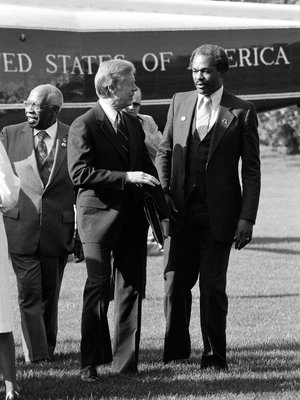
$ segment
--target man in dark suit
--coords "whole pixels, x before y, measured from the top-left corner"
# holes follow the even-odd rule
[[[189,327],[192,300],[191,291],[199,276],[200,296],[200,314],[203,343],[202,368],[213,367],[227,370],[226,349],[226,318],[228,306],[226,291],[226,274],[231,246],[235,239],[235,248],[240,249],[249,243],[252,237],[252,228],[256,218],[260,189],[260,174],[259,143],[256,112],[253,105],[230,94],[223,87],[223,78],[228,69],[228,59],[224,50],[217,45],[202,45],[193,51],[190,61],[190,66],[196,90],[190,92],[178,93],[174,95],[168,114],[167,122],[156,161],[160,180],[171,212],[170,233],[165,249],[165,304],[166,327],[163,360],[167,362],[189,358],[191,350]],[[242,190],[240,185],[238,167],[241,159],[241,170]]]
[[[67,139],[69,127],[59,122],[57,118],[63,103],[63,97],[61,91],[51,84],[34,87],[25,103],[26,122],[5,127],[1,133],[1,139],[16,174],[21,180],[20,196],[16,207],[4,213],[4,219],[10,255],[17,279],[25,361],[36,362],[52,358],[56,344],[58,303],[60,289],[64,270],[69,253],[73,252],[74,216],[73,207],[74,203],[73,186],[68,173],[67,164]]]
[[[125,60],[110,60],[101,64],[95,78],[95,87],[99,100],[93,108],[75,120],[70,129],[68,149],[68,159],[70,176],[78,192],[77,201],[77,214],[79,235],[82,241],[87,270],[87,280],[85,285],[82,318],[81,363],[81,379],[87,381],[95,381],[99,378],[96,366],[113,361],[114,372],[128,373],[137,371],[138,354],[140,337],[143,259],[145,220],[143,208],[143,197],[145,188],[154,195],[161,209],[161,217],[166,234],[168,227],[168,209],[155,169],[144,144],[144,132],[137,118],[120,110],[130,105],[136,89],[133,64]],[[111,263],[111,254],[113,255],[115,275],[115,292],[114,297],[115,325],[112,352],[107,316],[110,293]]]

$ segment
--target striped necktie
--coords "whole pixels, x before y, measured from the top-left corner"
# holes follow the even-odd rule
[[[123,117],[122,112],[117,112],[116,123],[116,132],[122,146],[128,154],[129,151],[128,136],[127,128],[123,120]]]
[[[200,106],[197,113],[196,127],[201,141],[203,140],[208,132],[209,128],[209,124],[211,115],[211,100],[210,96],[204,96],[203,98]]]
[[[45,141],[45,140],[48,135],[46,131],[41,131],[37,133],[38,139],[38,143],[36,147],[36,155],[39,168],[42,166],[46,159],[48,155],[47,147]]]

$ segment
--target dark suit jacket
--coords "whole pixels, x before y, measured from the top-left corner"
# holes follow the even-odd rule
[[[110,245],[115,242],[122,228],[122,219],[128,208],[128,203],[132,198],[133,190],[135,196],[140,196],[142,201],[143,195],[142,190],[133,185],[126,184],[126,171],[143,171],[157,177],[157,171],[150,159],[144,143],[144,132],[137,118],[124,112],[124,119],[129,135],[129,150],[130,156],[129,165],[116,133],[98,101],[94,107],[78,118],[73,122],[70,128],[68,148],[68,160],[70,176],[75,186],[78,190],[77,203],[77,213],[79,234],[82,242],[105,243]],[[147,186],[147,190],[154,195],[160,207],[161,213],[161,218],[168,217],[168,210],[161,186],[154,188]]]
[[[231,241],[234,235],[238,219],[244,219],[255,222],[258,205],[260,189],[260,175],[259,142],[257,130],[257,119],[254,107],[251,103],[242,100],[224,90],[220,105],[219,115],[214,126],[206,169],[207,199],[209,215],[214,234],[219,241]],[[174,94],[169,110],[167,122],[156,160],[156,165],[159,173],[159,177],[164,191],[170,193],[179,211],[177,220],[171,220],[170,229],[171,235],[179,231],[183,225],[185,214],[185,170],[188,147],[188,137],[191,131],[195,108],[197,101],[197,91]],[[239,164],[240,158],[242,162],[241,177],[242,189],[239,178]]]
[[[66,146],[69,127],[59,122],[57,131],[55,157],[54,162],[47,186],[44,188],[38,169],[34,147],[33,130],[26,121],[25,123],[5,127],[1,133],[1,139],[16,174],[21,179],[21,188],[18,203],[15,208],[4,213],[4,219],[10,253],[28,255],[34,254],[39,247],[42,254],[50,256],[58,256],[71,253],[73,249],[74,219],[74,195],[73,186],[68,173],[67,164],[67,151]]]

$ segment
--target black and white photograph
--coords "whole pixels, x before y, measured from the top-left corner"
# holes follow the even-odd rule
[[[0,0],[0,387],[0,400],[298,400],[300,390],[300,0],[21,0]]]

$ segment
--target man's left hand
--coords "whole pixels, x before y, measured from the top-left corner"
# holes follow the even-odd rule
[[[235,249],[239,250],[246,246],[247,244],[251,242],[252,238],[253,224],[251,221],[240,219],[238,222],[235,237],[234,239],[235,243]]]

